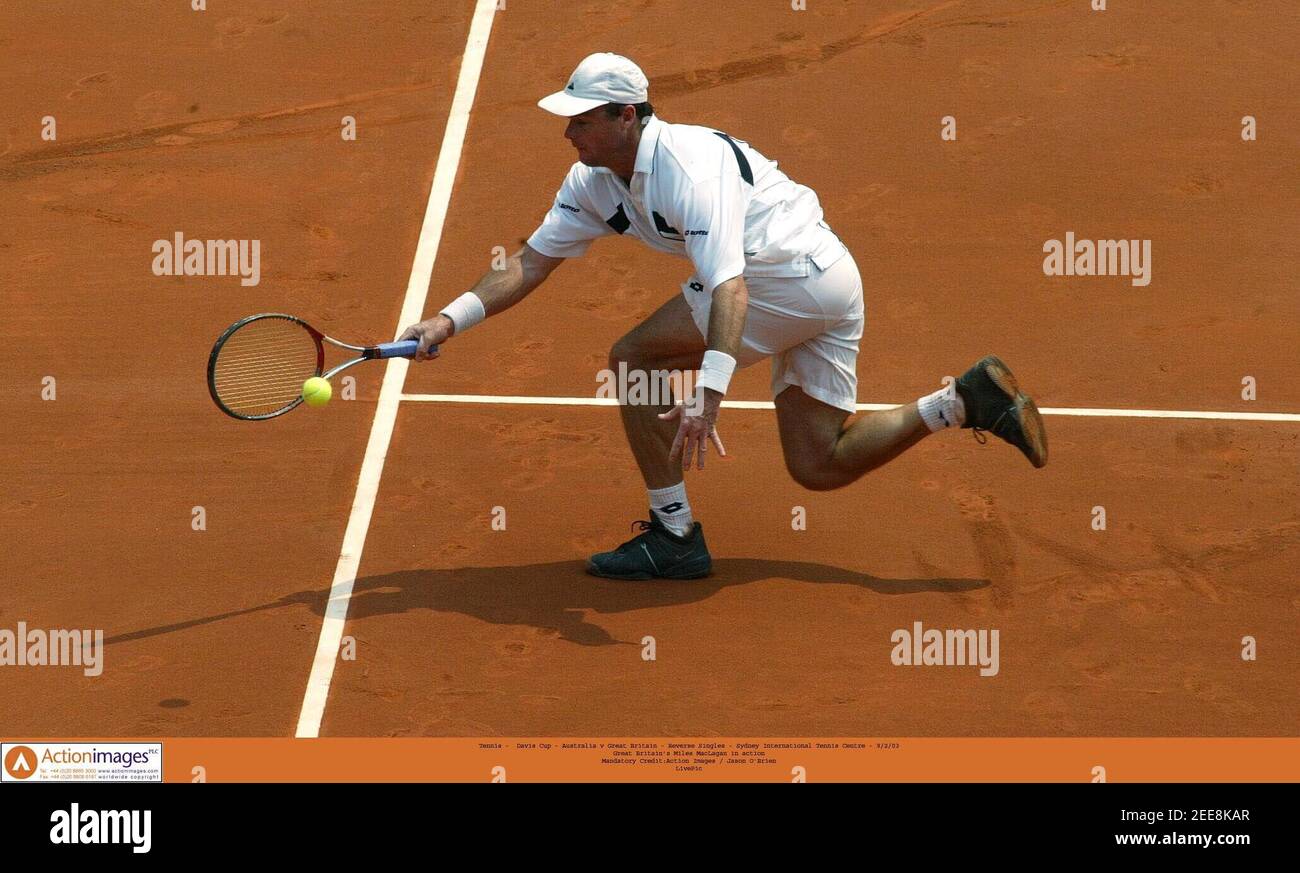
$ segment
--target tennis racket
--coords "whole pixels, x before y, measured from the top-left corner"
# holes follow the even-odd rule
[[[228,415],[241,420],[265,420],[285,414],[303,402],[303,383],[314,375],[329,379],[362,361],[398,357],[414,357],[419,347],[415,340],[385,343],[373,346],[359,346],[341,342],[325,335],[297,317],[273,312],[244,318],[227,328],[216,341],[209,359],[207,373],[209,391],[218,408]],[[359,354],[325,372],[325,343]]]

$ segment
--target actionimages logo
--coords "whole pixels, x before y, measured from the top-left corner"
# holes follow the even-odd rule
[[[0,781],[9,782],[162,782],[162,745],[158,743],[50,743],[28,742],[20,744],[0,743],[0,757],[3,761],[3,771],[0,775]]]
[[[10,778],[21,781],[29,778],[35,774],[37,763],[36,753],[30,747],[22,745],[12,746],[4,756],[3,766],[5,774]]]

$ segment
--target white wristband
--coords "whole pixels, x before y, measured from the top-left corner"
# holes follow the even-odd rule
[[[482,300],[472,292],[466,292],[441,310],[440,314],[445,315],[453,321],[455,334],[460,334],[481,322],[486,318],[486,312]]]
[[[737,362],[733,357],[723,352],[714,350],[709,350],[704,353],[703,360],[696,383],[697,388],[709,388],[725,395]]]

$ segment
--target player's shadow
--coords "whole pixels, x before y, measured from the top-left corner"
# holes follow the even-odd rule
[[[521,625],[555,632],[560,638],[582,645],[610,645],[622,642],[611,637],[605,629],[584,619],[584,609],[603,614],[682,605],[703,601],[725,588],[775,578],[820,585],[851,585],[888,595],[969,591],[990,585],[986,579],[884,579],[855,571],[811,562],[750,559],[721,559],[714,562],[714,575],[701,580],[628,582],[602,579],[585,574],[581,563],[571,561],[529,565],[404,571],[357,579],[348,616],[357,619],[423,609],[464,614],[495,624]]]
[[[529,626],[581,645],[638,644],[612,638],[606,630],[585,620],[584,609],[604,614],[693,603],[705,600],[724,588],[777,578],[818,585],[850,585],[889,595],[976,590],[990,585],[988,579],[954,579],[942,578],[886,579],[842,568],[811,562],[736,558],[714,560],[714,575],[701,580],[624,582],[587,576],[580,561],[568,561],[512,566],[412,570],[357,578],[347,612],[351,620],[423,610],[458,613],[491,623]],[[180,631],[244,615],[300,605],[323,617],[329,590],[321,589],[296,592],[260,605],[110,636],[104,642],[114,644]]]

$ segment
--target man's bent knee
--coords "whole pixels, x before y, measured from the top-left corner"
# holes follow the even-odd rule
[[[682,369],[682,355],[663,351],[648,347],[630,334],[619,339],[611,348],[608,359],[610,370],[617,371],[621,363],[629,373],[641,371],[648,377],[654,375],[665,376],[675,369]]]
[[[787,458],[787,468],[794,481],[803,488],[813,491],[825,491],[837,489],[849,483],[852,480],[829,459],[819,463],[806,460],[792,462]]]
[[[652,366],[665,356],[663,350],[656,348],[657,344],[652,337],[644,335],[640,327],[631,331],[618,339],[610,349],[610,360],[615,363],[622,361],[629,365]]]
[[[796,483],[809,490],[820,491],[830,490],[844,486],[855,478],[835,462],[835,446],[849,413],[808,396],[797,386],[788,386],[775,399],[784,457],[788,471]]]
[[[621,362],[630,370],[652,366],[654,355],[640,343],[631,333],[617,340],[611,348],[609,355],[609,364],[611,368],[616,370]]]
[[[611,369],[616,369],[621,362],[630,366],[636,352],[636,348],[634,344],[628,340],[626,335],[615,342],[609,351],[608,362]]]
[[[666,368],[663,356],[655,353],[626,335],[615,343],[609,353],[609,372],[617,381],[620,398],[627,396],[634,399],[638,396],[649,399],[632,404],[659,407],[670,406],[679,393],[680,372]]]

